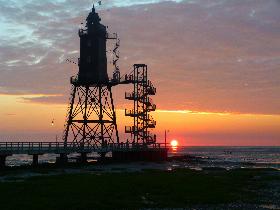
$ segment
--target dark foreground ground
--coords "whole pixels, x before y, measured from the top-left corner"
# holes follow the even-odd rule
[[[279,171],[271,169],[236,169],[228,171],[223,169],[212,168],[201,171],[197,171],[188,169],[177,169],[172,171],[152,170],[144,170],[140,172],[126,172],[122,171],[108,172],[93,171],[85,173],[67,173],[58,175],[36,176],[32,177],[18,178],[11,176],[0,181],[0,209],[37,209],[150,209],[278,209],[280,198],[280,176]],[[45,169],[38,169],[37,173],[41,174],[48,173]],[[0,177],[6,176],[6,174],[0,173]]]

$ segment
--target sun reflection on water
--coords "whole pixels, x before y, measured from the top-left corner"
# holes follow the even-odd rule
[[[173,152],[176,152],[178,147],[178,141],[174,139],[175,140],[173,140],[170,142],[171,148]]]
[[[173,152],[176,152],[177,150],[177,146],[173,146],[171,147]]]

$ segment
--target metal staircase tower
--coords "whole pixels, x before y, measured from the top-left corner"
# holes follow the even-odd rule
[[[129,116],[134,118],[134,122],[133,126],[125,126],[125,132],[133,135],[132,141],[134,143],[140,144],[144,144],[148,145],[156,142],[156,135],[152,135],[149,130],[151,128],[155,128],[156,122],[149,113],[156,110],[156,105],[154,104],[149,96],[151,95],[155,95],[156,89],[150,80],[148,80],[147,73],[147,65],[143,64],[135,64],[134,67],[133,73],[127,76],[126,75],[126,80],[134,84],[134,88],[133,92],[129,93],[125,92],[125,99],[132,100],[134,101],[134,106],[133,110],[125,110],[125,115]]]

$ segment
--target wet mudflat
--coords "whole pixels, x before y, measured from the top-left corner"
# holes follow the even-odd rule
[[[151,167],[146,167],[150,164],[132,163],[127,164],[111,165],[97,167],[87,166],[80,168],[76,168],[50,169],[42,168],[30,170],[28,172],[19,170],[7,172],[1,174],[0,191],[0,197],[1,209],[278,209],[280,197],[280,175],[278,170],[270,169],[239,168],[228,170],[221,168],[206,168],[199,170],[176,168],[172,170],[161,168],[162,164],[151,163]],[[146,166],[141,169],[140,165]]]

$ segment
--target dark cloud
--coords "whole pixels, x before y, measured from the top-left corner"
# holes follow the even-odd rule
[[[6,116],[16,116],[16,114],[14,113],[6,113]]]
[[[24,102],[28,102],[44,104],[60,104],[65,103],[65,98],[61,96],[40,96],[36,97],[35,95],[35,97],[33,96],[32,98],[26,97],[21,97],[21,98]]]
[[[280,101],[279,96],[280,87],[279,83],[280,73],[279,67],[280,61],[280,26],[279,1],[271,0],[263,1],[238,0],[234,1],[216,0],[202,1],[167,2],[127,7],[110,8],[110,11],[104,10],[100,11],[102,19],[112,32],[118,32],[121,38],[121,58],[120,62],[122,73],[129,71],[134,63],[148,63],[151,77],[158,88],[158,94],[155,99],[161,109],[189,109],[201,111],[234,112],[279,114]],[[75,68],[71,65],[64,62],[69,57],[78,57],[79,42],[77,32],[78,26],[87,14],[90,6],[89,1],[63,1],[30,1],[22,6],[14,3],[2,4],[0,10],[2,16],[0,24],[5,26],[5,36],[1,32],[0,45],[0,92],[7,94],[50,94],[62,96],[55,96],[26,99],[25,102],[48,103],[62,103],[67,101],[70,88],[69,77],[76,73]],[[122,92],[125,87],[119,87],[116,93]],[[124,103],[119,99],[115,99],[120,105]]]

